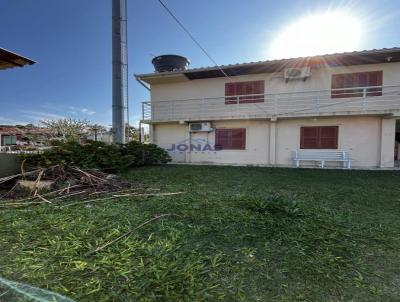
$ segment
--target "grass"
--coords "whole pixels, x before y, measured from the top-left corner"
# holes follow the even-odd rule
[[[59,209],[52,205],[33,206],[25,209],[2,209],[0,215],[0,276],[54,291],[79,301],[399,301],[400,293],[400,173],[387,171],[352,171],[239,167],[171,166],[134,169],[125,175],[130,181],[144,183],[165,192],[186,191],[184,195],[143,198],[123,198],[113,201],[95,203],[92,207],[77,206]],[[150,223],[128,237],[91,256],[84,256],[88,252],[161,213],[176,213],[179,217],[166,217]]]

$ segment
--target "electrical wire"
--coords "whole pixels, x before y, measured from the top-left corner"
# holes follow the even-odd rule
[[[157,0],[161,5],[167,12],[176,22],[182,29],[190,38],[215,65],[222,73],[227,78],[231,79],[221,67],[217,63],[205,49],[190,32],[183,24],[174,14],[166,5],[162,0]]]

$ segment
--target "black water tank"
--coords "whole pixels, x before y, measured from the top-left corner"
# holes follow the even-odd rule
[[[154,58],[153,57],[152,63],[154,66],[156,72],[169,72],[173,71],[186,70],[191,62],[186,58],[182,56],[176,55],[161,55]]]

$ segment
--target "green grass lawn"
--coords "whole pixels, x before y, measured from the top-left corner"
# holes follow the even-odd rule
[[[0,209],[0,276],[54,291],[78,301],[349,301],[400,301],[400,173],[385,171],[354,171],[239,167],[171,166],[140,168],[125,174],[129,180],[168,192],[185,191],[183,195],[140,198],[129,198],[94,203],[91,208],[80,205],[61,209],[48,204],[17,209]],[[135,227],[158,214],[173,213],[180,216],[166,217],[145,226],[126,238],[91,256],[84,256],[87,252]]]

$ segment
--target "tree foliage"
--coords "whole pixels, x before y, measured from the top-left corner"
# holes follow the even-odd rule
[[[52,147],[38,154],[22,154],[21,157],[26,160],[27,164],[37,167],[37,166],[46,167],[59,164],[72,164],[84,168],[95,168],[110,171],[120,171],[127,168],[138,166],[164,164],[171,160],[169,154],[163,149],[153,144],[144,144],[134,141],[124,145],[116,144],[108,144],[97,141],[89,141],[85,144],[81,144],[75,141],[69,141],[65,142],[59,141],[52,141]]]
[[[41,120],[41,124],[47,128],[50,129],[53,139],[58,139],[64,141],[79,141],[82,135],[86,133],[90,125],[90,121],[86,120],[67,118],[63,119],[53,120]]]

